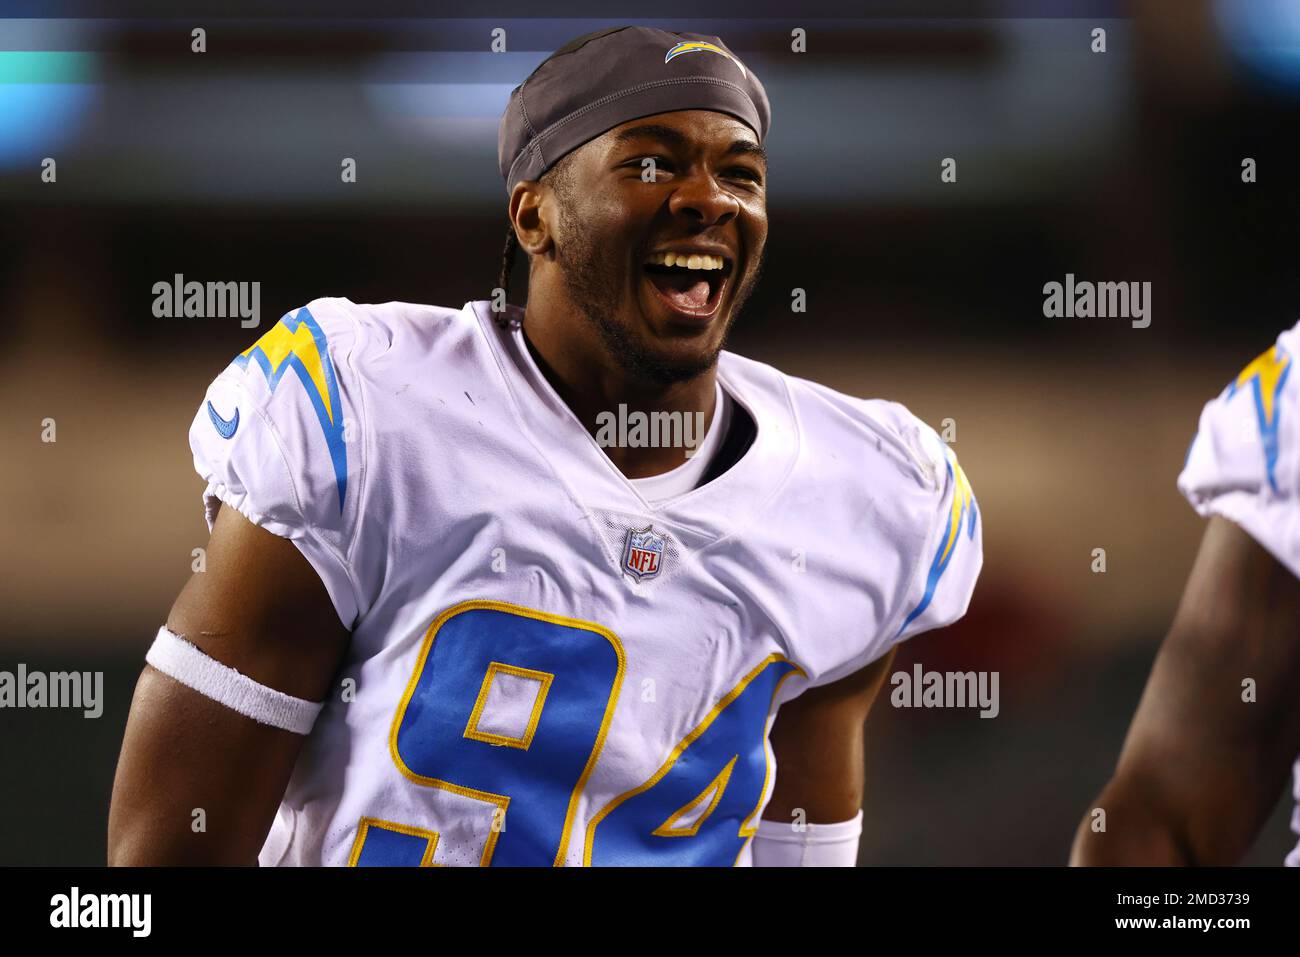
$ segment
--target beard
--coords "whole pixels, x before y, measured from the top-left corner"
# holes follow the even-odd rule
[[[591,235],[570,217],[566,205],[559,211],[564,241],[556,245],[555,255],[567,293],[577,310],[597,335],[605,351],[622,371],[633,379],[666,386],[693,380],[713,368],[726,344],[731,328],[757,282],[762,263],[761,253],[757,266],[746,282],[735,287],[730,316],[719,345],[707,352],[689,357],[670,356],[654,349],[636,329],[618,319],[623,279],[618,261],[605,250],[598,248]]]

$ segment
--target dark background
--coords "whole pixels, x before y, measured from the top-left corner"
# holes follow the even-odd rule
[[[313,18],[180,15],[141,7],[128,19],[70,6],[67,20],[15,5],[0,30],[0,669],[104,670],[106,709],[97,721],[62,711],[0,711],[0,864],[102,863],[110,785],[132,687],[146,649],[207,535],[185,434],[208,381],[281,314],[321,295],[452,305],[491,295],[506,225],[496,130],[509,91],[557,46],[594,28],[632,22],[721,36],[763,80],[773,103],[767,267],[730,348],[854,394],[898,399],[936,428],[949,417],[985,521],[985,568],[967,619],[905,645],[899,666],[1000,671],[1002,713],[894,710],[883,697],[870,723],[864,864],[1063,864],[1075,824],[1108,774],[1190,564],[1203,525],[1173,487],[1202,404],[1298,317],[1297,132],[1300,127],[1300,11],[1288,2],[990,3],[859,4],[853,17],[821,17],[807,3],[747,5],[748,15],[680,18],[473,15],[473,19],[430,18],[429,9],[316,3]],[[1126,319],[1044,319],[1042,286],[1069,273],[1086,280],[1152,282],[1152,325],[1134,330]],[[244,330],[237,319],[155,319],[152,286],[177,274],[201,281],[261,281],[262,326]],[[1279,864],[1291,843],[1284,799],[1249,862]],[[488,53],[492,28],[506,29],[509,53]],[[808,53],[789,52],[792,28],[808,30]],[[192,27],[206,28],[208,53],[190,53]],[[340,182],[341,158],[357,159],[358,182]],[[940,183],[942,158],[957,159],[958,182]],[[57,159],[57,183],[40,182],[42,158]],[[807,290],[809,312],[790,312],[794,287]],[[526,269],[516,269],[511,301],[524,302]],[[1241,182],[1242,158],[1257,160],[1258,182]],[[57,443],[39,441],[44,418],[57,420]],[[1107,30],[1106,53],[1090,51],[1094,27]],[[1107,550],[1107,573],[1089,570],[1097,547]]]

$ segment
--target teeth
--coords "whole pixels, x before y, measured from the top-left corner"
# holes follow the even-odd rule
[[[722,270],[726,264],[722,257],[706,254],[680,254],[672,252],[654,254],[646,261],[647,265],[658,265],[675,266],[695,270]]]

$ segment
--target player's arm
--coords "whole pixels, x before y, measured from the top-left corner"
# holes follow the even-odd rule
[[[763,814],[759,837],[755,843],[755,863],[799,863],[791,857],[804,854],[805,845],[823,835],[839,840],[843,865],[855,863],[864,785],[864,725],[870,709],[888,673],[896,650],[892,648],[877,661],[837,681],[810,689],[780,707],[769,737],[778,767],[773,793]],[[815,827],[801,833],[790,828],[800,810],[800,819]],[[828,825],[839,829],[825,832]],[[812,854],[826,853],[826,847]]]
[[[108,858],[111,865],[253,864],[269,831],[304,738],[301,734],[263,724],[207,697],[147,665],[136,686],[115,778],[109,819]],[[220,509],[207,548],[207,570],[191,577],[167,618],[167,627],[210,657],[266,687],[312,703],[324,700],[347,647],[349,632],[342,626],[317,573],[292,543],[254,525],[232,508]],[[200,811],[204,829],[195,829]]]
[[[1114,774],[1086,814],[1077,831],[1071,862],[1078,865],[1220,864],[1236,862],[1254,840],[1286,784],[1290,763],[1300,751],[1300,581],[1236,524],[1217,516],[1211,518],[1172,626],[1157,657]],[[1105,810],[1105,831],[1093,831],[1094,808]],[[1255,685],[1254,700],[1243,700],[1247,678]]]

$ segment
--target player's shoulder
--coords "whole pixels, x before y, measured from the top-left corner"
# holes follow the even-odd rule
[[[340,377],[362,370],[367,361],[417,356],[437,347],[438,342],[472,326],[466,315],[470,310],[402,302],[375,304],[356,303],[341,297],[320,297],[287,312],[234,359],[224,372],[232,376],[258,367],[269,374],[280,371],[285,364],[294,369],[301,364],[309,370]]]
[[[1300,388],[1293,368],[1300,354],[1300,322],[1247,362],[1218,395],[1205,404],[1176,486],[1202,517],[1219,515],[1239,525],[1295,573],[1300,575],[1300,541],[1296,534],[1300,505]]]
[[[859,641],[839,636],[815,643],[831,664],[821,670],[818,683],[836,679],[876,659],[892,645],[922,631],[945,626],[965,614],[984,560],[979,513],[971,486],[953,451],[934,430],[900,402],[856,397],[827,386],[747,360],[729,360],[727,376],[751,386],[750,395],[767,395],[771,411],[780,397],[798,436],[798,464],[784,485],[778,510],[784,528],[798,527],[801,541],[818,554],[818,561],[837,570],[830,578],[854,582],[843,607],[865,602],[854,614],[859,622],[874,620],[878,627]]]
[[[426,380],[441,358],[453,357],[463,337],[477,334],[477,320],[470,310],[405,303],[359,304],[344,298],[324,297],[291,310],[229,361],[209,386],[190,430],[191,445],[208,472],[238,467],[244,481],[271,484],[283,473],[293,506],[308,512],[312,503],[332,502],[335,512],[347,514],[363,471],[366,442],[362,441],[374,416],[372,397],[379,383]]]
[[[815,481],[827,473],[827,462],[843,463],[829,473],[840,477],[833,495],[824,497],[822,510],[838,541],[846,528],[863,541],[862,567],[871,567],[894,587],[891,619],[874,654],[914,634],[948,625],[966,613],[983,563],[982,532],[979,508],[970,482],[950,445],[902,403],[884,399],[857,398],[809,380],[791,377],[789,384],[809,462],[808,476]],[[895,557],[879,562],[876,538],[881,535]],[[904,575],[891,581],[888,564],[896,559]],[[863,522],[877,529],[877,535],[866,535]]]
[[[469,303],[459,308],[398,301],[379,303],[357,303],[343,297],[326,297],[313,300],[296,313],[306,313],[317,318],[328,339],[337,335],[339,353],[347,351],[355,356],[354,366],[361,369],[367,361],[398,361],[407,357],[422,360],[438,350],[453,351],[464,336],[477,334],[477,316]]]
[[[204,493],[205,513],[210,526],[221,504],[232,507],[254,523],[298,543],[323,578],[343,622],[347,625],[365,606],[374,589],[353,560],[373,483],[370,458],[381,453],[375,423],[381,423],[386,438],[434,415],[406,414],[407,390],[414,393],[422,382],[450,388],[452,379],[467,378],[464,339],[480,335],[474,311],[407,303],[359,304],[343,298],[318,298],[288,312],[237,355],[211,381],[190,426],[189,438],[196,471],[208,483]]]
[[[1231,402],[1240,394],[1249,397],[1245,400],[1233,404],[1258,414],[1261,407],[1267,412],[1277,402],[1293,403],[1297,401],[1297,392],[1300,388],[1292,379],[1291,369],[1300,353],[1300,321],[1291,327],[1281,332],[1271,344],[1244,364],[1240,371],[1227,383],[1217,400],[1224,404]]]
[[[380,303],[357,303],[342,297],[322,297],[309,302],[304,308],[328,317],[335,323],[352,325],[365,334],[386,337],[392,340],[400,340],[409,337],[414,341],[450,331],[466,322],[470,310],[463,306],[458,308],[400,301]]]
[[[1241,369],[1225,386],[1221,393],[1207,405],[1228,409],[1228,413],[1258,420],[1271,420],[1274,408],[1297,403],[1300,386],[1294,380],[1291,369],[1300,353],[1300,321],[1291,327],[1281,332],[1273,342],[1243,365]]]
[[[879,398],[858,398],[809,380],[795,379],[793,385],[809,442],[820,451],[841,447],[852,450],[856,463],[872,462],[876,470],[908,484],[936,490],[942,487],[942,475],[955,458],[950,448],[931,427],[900,402]]]
[[[728,353],[727,374],[764,394],[773,408],[784,404],[800,436],[801,456],[823,476],[842,474],[851,485],[872,488],[876,494],[890,488],[937,493],[945,487],[947,473],[957,468],[955,454],[933,429],[898,401],[853,396],[812,380],[788,374],[769,365]]]
[[[1300,386],[1293,368],[1300,354],[1300,323],[1282,332],[1269,346],[1245,363],[1237,374],[1230,379],[1218,395],[1205,404],[1179,480],[1180,489],[1198,506],[1215,494],[1228,490],[1290,496],[1300,490],[1300,431],[1296,420],[1300,410]]]

